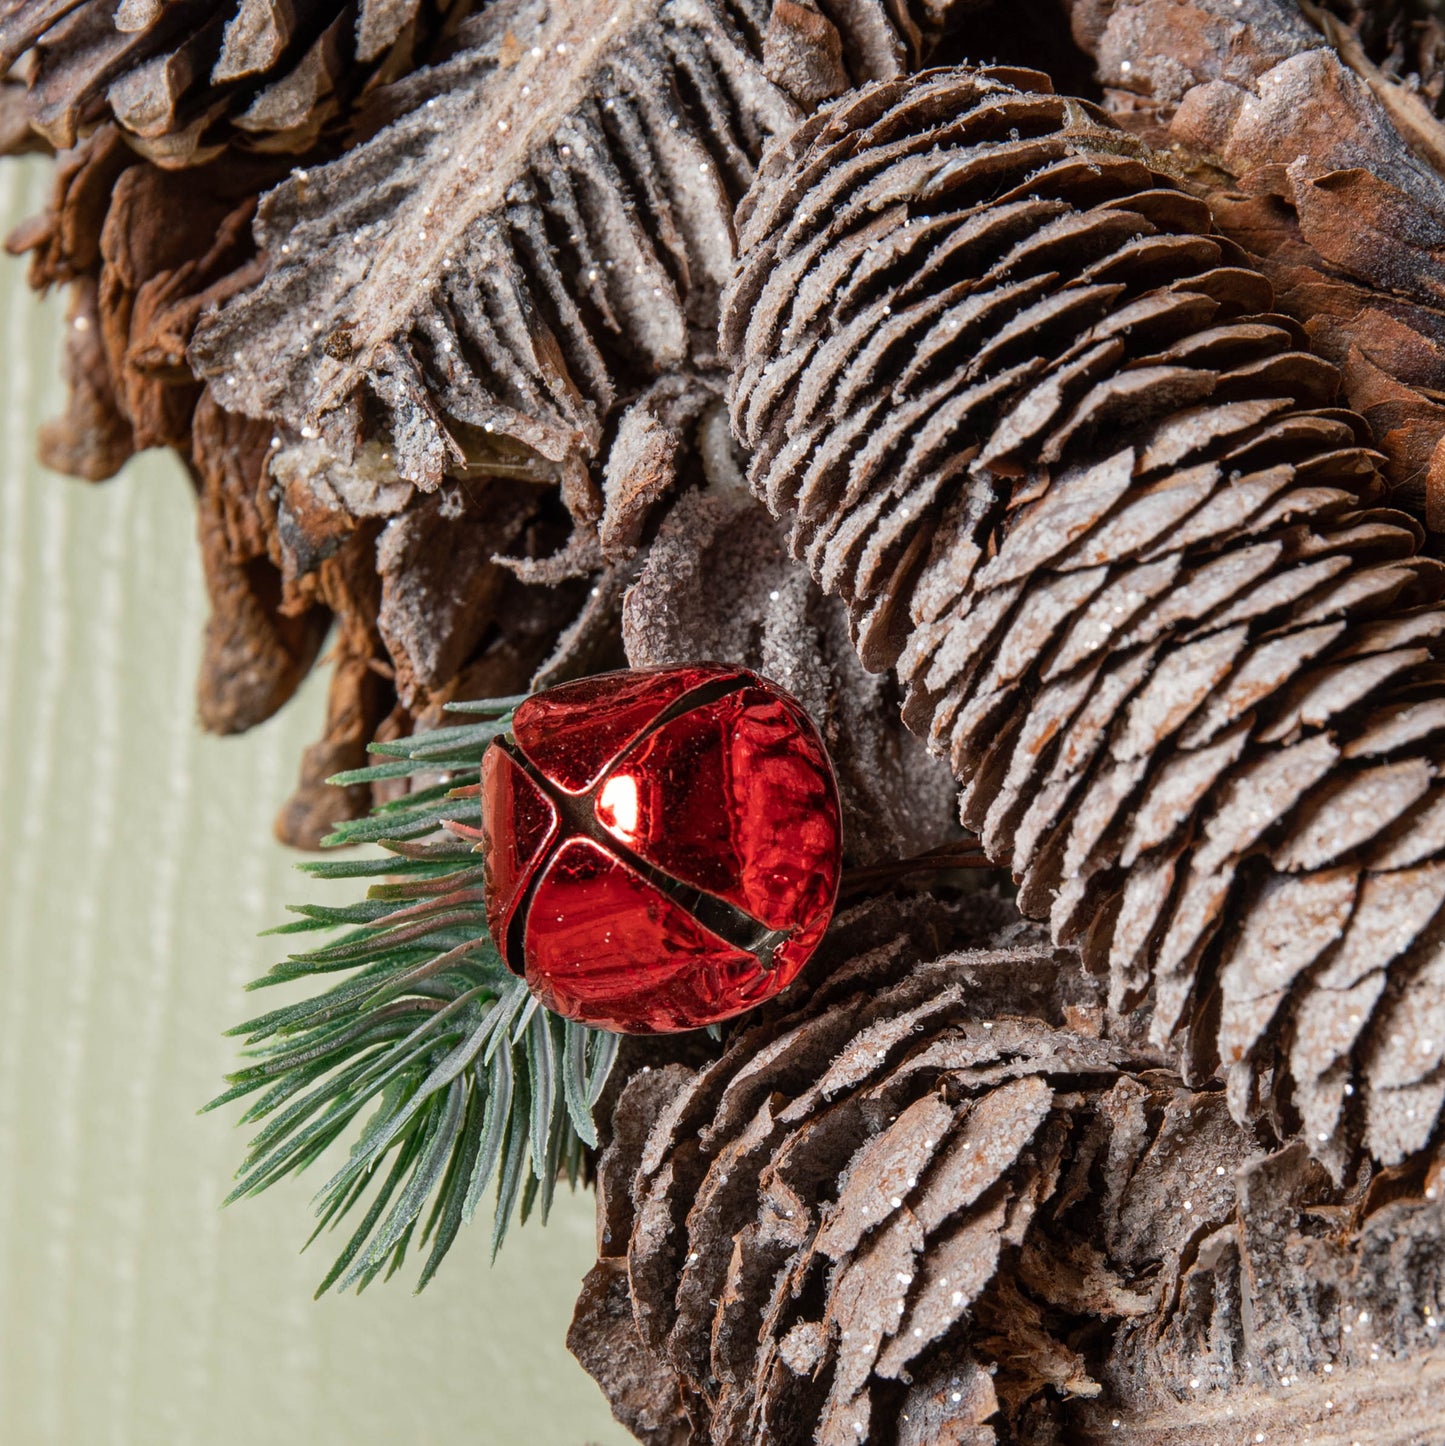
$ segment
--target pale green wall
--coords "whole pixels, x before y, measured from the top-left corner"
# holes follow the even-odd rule
[[[222,1032],[254,1004],[239,988],[277,958],[276,943],[254,937],[307,887],[269,831],[302,747],[318,729],[325,679],[317,675],[280,718],[240,739],[216,740],[197,731],[192,692],[204,605],[186,483],[171,457],[149,454],[97,489],[46,474],[33,461],[35,424],[59,408],[57,302],[37,303],[23,287],[23,262],[0,264],[0,885],[0,1446],[303,1446],[458,1443],[576,1446],[629,1441],[562,1345],[577,1282],[592,1258],[592,1196],[563,1197],[549,1226],[521,1230],[489,1271],[480,1220],[421,1298],[402,1281],[313,1305],[310,1295],[330,1257],[296,1252],[307,1231],[306,1183],[285,1183],[257,1201],[217,1210],[243,1141],[227,1117],[194,1115],[235,1057]],[[4,229],[41,204],[45,174],[40,162],[0,165]]]

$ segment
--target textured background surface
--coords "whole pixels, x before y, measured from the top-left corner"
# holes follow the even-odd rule
[[[317,732],[323,698],[320,677],[274,722],[238,740],[204,738],[195,727],[192,691],[204,605],[184,476],[171,458],[148,454],[100,489],[46,476],[33,460],[35,424],[59,408],[57,305],[39,305],[24,288],[21,262],[0,260],[0,448],[0,1249],[0,1443],[21,1446],[256,1442],[417,1446],[444,1441],[561,1446],[628,1441],[561,1344],[578,1279],[593,1259],[591,1195],[562,1196],[550,1227],[523,1229],[489,1272],[482,1221],[463,1237],[435,1283],[418,1299],[401,1280],[357,1298],[309,1298],[331,1257],[298,1254],[310,1191],[302,1181],[223,1212],[216,1209],[243,1142],[226,1117],[194,1115],[236,1056],[221,1032],[256,1002],[239,989],[278,957],[275,941],[254,938],[307,888],[269,832],[303,744]],[[4,230],[42,202],[42,167],[0,166]]]

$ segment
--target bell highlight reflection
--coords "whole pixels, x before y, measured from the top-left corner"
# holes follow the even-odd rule
[[[630,841],[638,830],[638,792],[636,779],[626,774],[613,774],[602,786],[597,803],[597,816],[606,827],[624,841]]]

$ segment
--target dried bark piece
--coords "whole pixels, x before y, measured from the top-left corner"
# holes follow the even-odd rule
[[[225,283],[251,256],[249,229],[254,203],[243,182],[215,167],[199,175],[173,176],[150,166],[131,165],[116,179],[100,237],[99,302],[102,338],[121,413],[129,420],[137,449],[161,444],[186,450],[199,389],[185,366],[185,349],[207,293],[215,283]]]
[[[603,482],[604,510],[598,524],[598,537],[603,557],[610,562],[622,561],[635,551],[645,525],[656,505],[677,482],[680,457],[691,440],[689,434],[714,396],[709,389],[674,378],[664,378],[628,408],[621,418],[616,438],[608,453]]]
[[[608,1262],[596,1266],[585,1278],[567,1337],[568,1348],[601,1385],[616,1418],[648,1446],[685,1446],[690,1436],[678,1389],[664,1365],[645,1349],[633,1319],[625,1271]]]
[[[45,152],[50,149],[30,128],[25,78],[12,70],[0,75],[0,155],[16,155],[31,152]]]
[[[986,70],[934,70],[925,84],[881,83],[839,103],[772,148],[759,173],[767,192],[743,206],[742,264],[726,301],[722,335],[735,363],[734,424],[754,447],[748,481],[794,529],[794,546],[870,637],[870,664],[895,664],[908,691],[903,718],[949,760],[963,789],[963,817],[1019,879],[1019,905],[1110,972],[1113,1003],[1149,1009],[1149,1033],[1195,1077],[1232,1065],[1230,1102],[1243,1120],[1284,1109],[1293,1076],[1289,1041],[1329,949],[1345,930],[1360,868],[1421,862],[1437,851],[1433,711],[1440,568],[1417,554],[1418,534],[1375,505],[1384,493],[1360,419],[1333,406],[1338,374],[1296,347],[1296,330],[1273,313],[1269,286],[1221,238],[1189,236],[1204,216],[1147,163],[1147,154],[1068,100],[1020,90]],[[987,339],[932,337],[926,365],[888,366],[913,346],[912,297],[963,286],[969,308],[989,318]],[[759,381],[802,352],[811,381],[807,422]],[[1360,1146],[1372,1081],[1356,1076],[1365,1108],[1340,1115],[1320,1154],[1342,1161]],[[853,242],[886,198],[889,235],[916,234],[880,268]],[[1109,326],[1093,303],[1105,277],[1108,308],[1138,324],[1090,370],[1073,368]],[[859,371],[829,339],[866,316],[873,364]],[[752,305],[781,274],[806,305]],[[1387,953],[1372,966],[1401,981],[1425,966]],[[938,482],[913,496],[896,479],[927,464]],[[953,550],[961,560],[941,601],[936,562]],[[1055,379],[1049,427],[1034,425],[1047,379]],[[1299,1058],[1302,1091],[1323,1074]]]
[[[203,727],[220,734],[240,732],[270,717],[291,696],[316,659],[331,620],[325,608],[310,608],[295,616],[281,611],[282,585],[281,576],[266,557],[236,547],[228,535],[221,491],[208,480],[198,491],[198,528],[203,570],[212,612],[206,626],[198,688],[198,714]]]
[[[921,1379],[915,1378],[898,1411],[899,1424],[897,1440],[900,1446],[991,1446],[997,1437],[989,1421],[999,1407],[990,1375],[975,1362],[955,1359],[948,1367]]]
[[[303,753],[298,787],[276,817],[275,832],[280,841],[314,849],[338,819],[361,815],[371,806],[370,790],[363,787],[339,791],[325,782],[334,773],[366,765],[366,745],[381,733],[383,721],[391,714],[396,700],[387,680],[372,665],[381,648],[374,621],[379,607],[379,582],[365,548],[352,545],[319,565],[316,597],[340,622],[332,646],[333,670],[329,687],[323,737]],[[372,532],[363,541],[375,542]]]
[[[133,430],[120,408],[101,338],[97,282],[88,276],[72,286],[64,345],[63,373],[68,393],[66,413],[42,425],[37,451],[41,463],[49,468],[89,481],[101,481],[114,475],[135,450]]]

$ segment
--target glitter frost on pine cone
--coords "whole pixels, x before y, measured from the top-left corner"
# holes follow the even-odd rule
[[[28,123],[58,149],[69,147],[102,120],[119,126],[133,149],[162,166],[190,166],[206,161],[230,143],[259,152],[301,153],[354,104],[362,90],[407,72],[417,50],[476,6],[464,0],[371,0],[352,3],[277,4],[270,0],[204,0],[9,0],[0,6],[0,71],[28,54],[24,109]]]

